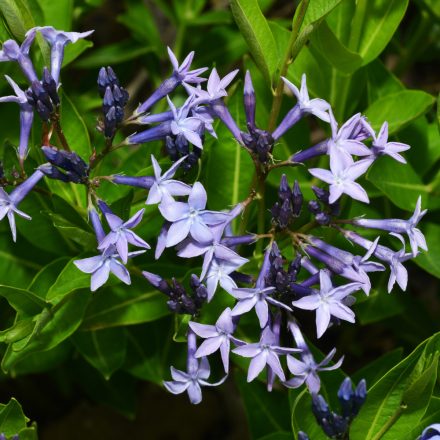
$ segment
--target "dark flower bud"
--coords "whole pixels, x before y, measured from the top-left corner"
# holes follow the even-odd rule
[[[307,434],[302,431],[299,431],[298,434],[298,440],[310,440]]]
[[[308,207],[309,211],[313,214],[317,214],[321,212],[321,207],[318,201],[314,200],[312,200],[308,202]]]
[[[323,226],[328,225],[330,224],[331,218],[329,215],[323,212],[319,212],[321,213],[316,214],[315,219],[317,222],[319,224]]]
[[[314,186],[312,186],[312,189],[318,200],[322,203],[326,205],[328,205],[329,201],[329,193],[327,190]]]
[[[59,95],[58,95],[56,82],[55,81],[47,68],[48,67],[44,67],[42,84],[44,88],[48,94],[52,102],[57,107],[60,103]]]
[[[279,198],[282,200],[290,199],[291,195],[291,191],[285,174],[283,174],[281,178],[280,185],[278,191]]]
[[[303,196],[298,183],[296,179],[295,181],[292,190],[292,198],[293,216],[297,218],[300,214],[303,202]]]
[[[349,418],[352,416],[352,410],[354,393],[353,391],[351,379],[347,376],[341,384],[337,394],[341,407],[343,416]]]
[[[256,97],[252,82],[251,76],[249,71],[247,71],[245,76],[244,87],[244,107],[246,116],[246,120],[248,125],[254,128],[255,126],[255,119],[256,101]]]
[[[170,136],[166,136],[165,141],[165,147],[170,158],[173,162],[177,161],[179,158],[176,146],[175,145],[174,139]]]
[[[322,395],[318,395],[314,394],[313,396],[312,394],[312,410],[319,423],[321,421],[319,420],[327,419],[327,420],[331,418],[331,413],[328,405],[326,401]]]
[[[107,74],[108,80],[111,85],[114,85],[119,86],[119,81],[113,69],[109,66],[107,68]]]
[[[73,183],[83,183],[88,178],[89,166],[75,153],[56,149],[55,147],[43,146],[41,149],[48,160],[51,164],[62,169],[67,172],[66,174]]]
[[[367,392],[366,383],[365,379],[362,379],[358,384],[355,390],[353,400],[352,417],[355,417],[358,413],[365,401],[367,396]]]
[[[290,277],[291,281],[296,281],[296,279],[297,275],[301,268],[301,255],[297,254],[294,260],[293,259],[289,265],[288,272],[288,273]]]
[[[231,273],[230,276],[235,282],[245,284],[251,284],[255,281],[253,276],[246,274],[241,273],[236,271],[235,271]]]
[[[102,67],[99,72],[97,81],[99,93],[101,97],[103,97],[105,93],[107,87],[110,83],[108,77],[107,72],[105,67]]]
[[[63,173],[57,168],[50,164],[44,164],[37,168],[43,172],[46,176],[52,179],[66,182],[70,182],[69,177],[65,174]]]
[[[50,118],[51,112],[49,108],[45,105],[44,105],[42,101],[38,100],[36,104],[36,110],[40,117],[43,121],[48,121]]]

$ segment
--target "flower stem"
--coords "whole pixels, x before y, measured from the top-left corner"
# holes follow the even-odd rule
[[[394,413],[382,427],[378,433],[371,439],[374,440],[380,440],[391,427],[395,424],[402,414],[407,407],[406,405],[402,404],[401,404],[397,410]]]
[[[298,54],[302,46],[302,45],[295,44],[299,39],[301,26],[303,22],[310,0],[302,0],[295,12],[294,18],[293,19],[292,30],[279,74],[276,88],[274,93],[274,97],[270,114],[269,119],[268,131],[271,132],[274,130],[278,116],[280,111],[283,94],[283,90],[284,84],[281,77],[286,75],[289,66],[294,60]]]

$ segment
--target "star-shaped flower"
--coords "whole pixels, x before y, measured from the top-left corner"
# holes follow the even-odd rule
[[[332,366],[326,367],[335,355],[337,349],[332,349],[330,352],[321,362],[317,363],[316,362],[307,345],[297,325],[293,322],[290,322],[289,327],[293,335],[298,348],[301,349],[301,361],[289,355],[287,357],[287,363],[289,371],[295,376],[283,384],[290,388],[298,388],[305,382],[311,394],[315,394],[319,392],[320,388],[320,380],[318,372],[323,371],[329,371],[338,369],[341,365],[343,361],[343,356]]]
[[[337,287],[333,287],[330,277],[325,270],[320,270],[320,291],[292,302],[295,307],[307,310],[316,310],[316,317],[317,337],[320,338],[329,326],[331,316],[354,323],[355,318],[354,312],[345,305],[342,300],[352,293],[361,288],[361,283],[352,283]]]
[[[36,170],[31,176],[18,186],[9,194],[2,188],[0,188],[0,222],[6,215],[8,218],[14,243],[16,240],[16,227],[14,213],[30,221],[31,217],[17,208],[18,205],[44,175],[43,171]]]
[[[414,257],[417,255],[419,247],[426,251],[428,250],[425,238],[422,232],[416,227],[421,219],[426,214],[427,210],[421,210],[421,196],[419,196],[416,205],[413,215],[408,220],[396,219],[372,219],[358,218],[353,220],[353,224],[367,228],[379,229],[395,233],[396,234],[407,234],[410,242],[412,253]]]
[[[34,111],[32,105],[28,101],[26,94],[9,76],[5,75],[5,77],[15,92],[15,96],[0,97],[0,102],[14,102],[19,104],[20,108],[20,138],[18,150],[18,158],[22,164],[28,153],[29,139],[33,121]]]
[[[219,349],[220,349],[221,356],[225,372],[228,373],[229,369],[229,361],[230,343],[231,339],[236,344],[240,343],[233,335],[235,328],[231,313],[231,309],[228,306],[222,313],[214,325],[208,325],[190,321],[189,324],[190,328],[200,337],[206,339],[199,347],[195,355],[198,358],[210,355]]]
[[[141,238],[130,229],[136,227],[141,221],[145,209],[141,209],[128,220],[125,222],[113,213],[104,213],[111,230],[99,244],[98,249],[102,251],[111,246],[115,248],[123,263],[126,264],[128,260],[128,243],[141,248],[150,249],[150,246]]]
[[[249,311],[254,307],[258,317],[261,329],[267,325],[269,318],[269,308],[268,303],[280,308],[291,311],[291,308],[275,299],[271,295],[276,291],[275,287],[267,287],[265,288],[258,287],[254,288],[240,288],[232,289],[231,295],[239,300],[232,311],[232,316],[239,316]]]
[[[360,124],[362,124],[362,117],[360,113],[353,116],[338,129],[338,125],[334,117],[333,113],[330,108],[329,112],[332,137],[327,142],[327,153],[330,157],[331,162],[336,161],[347,164],[348,166],[353,163],[351,155],[360,156],[367,156],[371,155],[371,150],[358,140],[352,138],[354,132],[356,134],[356,127]]]
[[[188,116],[194,96],[190,96],[186,101],[183,106],[177,109],[167,95],[168,104],[173,114],[173,118],[171,121],[171,131],[174,136],[182,136],[189,142],[199,148],[203,149],[202,141],[200,135],[204,130],[203,122],[198,117],[188,117]]]
[[[373,161],[369,159],[364,159],[356,162],[353,162],[349,165],[343,161],[335,160],[330,162],[330,171],[325,169],[315,168],[309,169],[309,172],[315,177],[329,184],[330,185],[329,190],[330,191],[329,202],[331,204],[337,201],[344,192],[352,198],[369,204],[369,199],[366,192],[355,180],[365,173]]]
[[[376,156],[380,156],[387,155],[391,157],[397,161],[406,165],[406,161],[403,156],[398,153],[409,150],[410,146],[406,144],[398,142],[388,142],[388,122],[385,121],[383,124],[377,137],[375,133],[371,128],[371,135],[373,138],[372,149],[372,153]]]
[[[75,43],[80,39],[86,38],[94,32],[94,30],[81,33],[75,32],[66,32],[61,30],[57,30],[51,26],[46,26],[40,27],[33,28],[40,32],[45,40],[51,45],[51,74],[56,84],[59,84],[59,78],[64,56],[64,47],[70,43]],[[25,35],[28,35],[30,31]]]
[[[194,57],[195,53],[194,51],[190,52],[184,60],[180,65],[175,55],[171,49],[167,47],[168,54],[173,68],[173,75],[177,77],[183,83],[193,83],[198,84],[207,80],[205,78],[201,78],[198,76],[208,70],[208,68],[200,68],[193,70],[189,70]]]
[[[169,229],[167,235],[166,247],[174,246],[182,241],[190,234],[197,241],[202,243],[211,241],[213,237],[212,233],[208,226],[217,224],[223,222],[229,214],[220,212],[208,211],[205,210],[207,199],[206,191],[200,182],[196,182],[193,187],[189,195],[187,203],[181,202],[177,202],[170,197],[164,196],[160,205],[159,209],[163,217],[172,224]]]
[[[196,339],[195,334],[191,331],[188,335],[188,347],[187,370],[186,372],[171,367],[171,374],[174,381],[164,381],[164,385],[167,390],[174,394],[180,394],[186,391],[192,404],[199,404],[202,400],[202,395],[201,386],[217,386],[223,383],[226,379],[227,375],[218,382],[212,384],[206,381],[210,375],[210,368],[209,363],[206,357],[201,358],[200,362],[195,356],[196,346]]]
[[[178,168],[186,158],[186,155],[177,161],[163,174],[158,162],[152,154],[151,159],[155,176],[155,180],[149,191],[148,197],[146,203],[148,205],[160,203],[165,193],[169,196],[183,196],[191,193],[191,187],[185,183],[172,179]]]
[[[256,378],[263,370],[268,365],[272,370],[273,374],[279,377],[281,381],[285,382],[285,376],[278,356],[300,351],[299,349],[281,347],[276,344],[278,344],[277,337],[270,327],[269,325],[262,330],[260,341],[257,343],[246,344],[233,349],[232,352],[243,357],[252,358],[248,370],[247,381],[250,382]]]
[[[35,28],[29,30],[26,34],[25,39],[20,47],[16,41],[11,39],[4,42],[2,48],[0,51],[0,62],[9,61],[16,61],[31,84],[34,81],[38,81],[38,78],[36,74],[35,69],[29,55],[30,48],[36,36],[36,31]]]
[[[119,261],[119,257],[115,246],[111,245],[104,250],[102,254],[92,257],[74,261],[75,266],[81,271],[85,273],[92,274],[91,279],[91,291],[95,291],[104,284],[105,284],[109,277],[110,272],[114,274],[114,275],[127,285],[131,284],[130,274],[123,264]],[[145,252],[145,251],[128,252],[128,258],[134,257]]]

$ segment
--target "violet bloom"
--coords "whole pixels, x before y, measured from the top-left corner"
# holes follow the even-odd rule
[[[398,153],[409,150],[410,146],[406,144],[398,142],[388,142],[388,123],[385,121],[383,124],[377,137],[373,129],[368,125],[365,126],[370,129],[371,136],[373,137],[373,141],[372,145],[371,152],[375,157],[387,155],[399,162],[405,164],[407,163],[403,156]]]
[[[207,68],[201,68],[193,70],[189,70],[195,53],[191,51],[180,65],[176,57],[170,48],[167,46],[168,53],[173,69],[173,73],[169,78],[165,79],[155,92],[137,108],[134,114],[137,115],[147,112],[153,105],[163,98],[171,93],[175,88],[181,84],[186,85],[189,83],[196,84],[206,81],[205,77],[200,79],[199,75],[209,69]]]
[[[18,151],[18,155],[21,165],[27,157],[29,144],[30,131],[31,131],[34,113],[32,105],[28,101],[26,94],[20,88],[9,76],[5,75],[6,79],[13,89],[16,96],[8,96],[0,98],[0,102],[14,102],[19,104],[20,108],[20,137]]]
[[[31,217],[17,208],[18,205],[40,180],[45,175],[41,170],[36,170],[31,176],[18,186],[9,194],[2,188],[0,186],[0,222],[6,215],[8,218],[14,243],[16,240],[16,226],[14,214],[17,214],[27,220],[31,220]]]
[[[85,38],[92,34],[94,30],[81,33],[75,32],[68,32],[57,30],[51,26],[45,26],[43,27],[37,27],[27,32],[26,37],[31,31],[38,30],[51,47],[51,75],[57,85],[59,84],[59,78],[64,56],[64,49],[67,44],[71,43],[75,43],[80,39]]]
[[[353,220],[352,224],[366,228],[383,230],[399,234],[407,234],[410,242],[413,258],[418,254],[418,247],[426,251],[428,250],[425,238],[422,232],[416,227],[419,222],[426,213],[426,209],[421,212],[421,196],[419,196],[416,205],[413,215],[408,220],[396,219],[372,219],[358,218]]]
[[[362,143],[359,139],[364,139],[363,132],[360,135],[358,131],[363,129],[363,118],[360,113],[353,116],[338,129],[338,125],[330,108],[329,111],[332,134],[331,138],[323,141],[307,149],[294,154],[289,160],[293,162],[303,162],[319,155],[328,154],[331,161],[340,161],[349,165],[353,162],[351,155],[362,156],[367,156],[371,155],[371,150]]]
[[[230,275],[243,265],[249,261],[247,258],[240,257],[237,253],[237,257],[231,260],[225,260],[214,258],[211,261],[205,276],[208,293],[208,302],[211,300],[215,293],[219,284],[227,292],[232,295],[232,290],[238,287],[234,280]]]
[[[240,344],[239,340],[233,337],[236,325],[235,327],[231,313],[231,310],[228,306],[222,313],[214,325],[208,325],[190,321],[189,326],[194,332],[197,335],[205,340],[199,347],[195,355],[198,358],[210,355],[219,349],[220,351],[225,373],[229,373],[229,363],[230,343],[231,339],[235,344]]]
[[[405,253],[405,241],[401,235],[392,233],[389,235],[393,235],[401,241],[403,246],[401,250],[395,251],[383,245],[378,245],[373,253],[375,257],[389,264],[391,272],[388,284],[388,293],[390,293],[396,281],[403,291],[406,290],[408,279],[408,273],[402,263],[412,258],[412,253]],[[340,229],[346,238],[351,241],[366,249],[371,247],[373,242],[363,237],[352,231]]]
[[[254,307],[258,317],[261,329],[267,325],[269,318],[269,303],[279,308],[282,308],[289,311],[293,310],[283,303],[274,299],[271,295],[276,291],[275,287],[267,287],[263,288],[259,287],[253,288],[238,288],[232,289],[231,295],[239,300],[232,311],[232,316],[239,316],[249,311]]]
[[[238,141],[242,143],[240,131],[236,123],[233,119],[228,109],[221,98],[227,96],[226,87],[232,82],[239,70],[237,69],[231,72],[221,79],[218,74],[216,68],[213,68],[209,77],[207,85],[207,90],[205,91],[198,87],[198,88],[186,86],[188,93],[196,96],[196,104],[209,104],[211,110],[227,127]]]
[[[104,214],[111,230],[107,236],[100,242],[98,248],[100,251],[104,251],[108,247],[114,246],[123,263],[126,264],[128,260],[128,245],[129,243],[135,246],[150,249],[150,246],[141,238],[130,229],[135,228],[141,221],[144,213],[144,209],[141,209],[128,220],[125,222],[113,213],[106,213]]]
[[[361,123],[362,117],[360,113],[353,116],[338,129],[338,125],[330,108],[329,111],[332,136],[328,141],[328,149],[327,153],[330,157],[330,161],[337,161],[345,163],[348,166],[352,164],[351,155],[360,156],[369,156],[371,153],[370,149],[358,140],[351,138],[356,131],[356,127]]]
[[[131,284],[130,274],[124,265],[119,261],[119,257],[115,245],[111,245],[105,249],[102,254],[92,257],[74,261],[75,266],[81,271],[88,274],[92,274],[91,279],[91,292],[95,291],[104,284],[105,284],[109,277],[110,272],[114,274],[114,275],[127,285]],[[145,251],[128,252],[127,258],[132,258],[145,252]]]
[[[332,204],[338,200],[343,193],[347,194],[352,198],[369,204],[369,199],[366,192],[355,180],[365,173],[372,163],[372,159],[364,159],[356,162],[353,162],[349,165],[341,161],[331,161],[330,166],[330,171],[325,169],[315,168],[309,169],[309,172],[315,177],[329,184],[330,185],[329,189],[330,193],[329,199],[329,203]]]
[[[210,368],[209,363],[206,357],[203,357],[200,361],[194,356],[197,348],[196,343],[196,336],[191,330],[188,334],[187,372],[185,372],[171,367],[171,371],[172,381],[164,381],[163,384],[168,391],[174,394],[180,394],[186,391],[192,404],[199,404],[202,400],[202,395],[201,386],[217,386],[222,384],[226,380],[227,375],[218,382],[212,384],[206,381],[210,375]]]
[[[206,191],[201,183],[196,182],[193,187],[189,195],[187,203],[174,201],[171,197],[163,197],[161,204],[159,205],[159,209],[163,217],[172,224],[169,229],[167,236],[166,247],[174,246],[182,241],[190,234],[196,241],[202,242],[210,242],[213,237],[212,233],[208,226],[218,224],[222,222],[227,218],[228,214],[226,213],[205,210],[207,199]]]
[[[300,349],[280,347],[278,344],[278,339],[276,335],[269,326],[266,326],[262,332],[260,340],[258,343],[252,343],[240,346],[232,350],[232,352],[246,358],[252,358],[248,370],[247,381],[250,382],[256,378],[268,364],[274,374],[279,377],[281,381],[285,382],[285,376],[278,356],[301,351]]]
[[[272,134],[272,136],[275,140],[279,139],[282,135],[302,118],[305,114],[312,114],[326,122],[330,122],[330,118],[328,112],[331,105],[324,100],[319,98],[311,99],[309,97],[306,82],[306,75],[303,73],[301,81],[301,86],[300,90],[286,78],[282,77],[282,79],[290,91],[294,94],[298,101],[296,105],[290,110],[282,121]]]
[[[28,31],[22,44],[19,46],[16,41],[11,39],[4,42],[2,48],[0,51],[0,62],[9,61],[16,61],[19,65],[24,74],[30,83],[38,80],[33,64],[29,56],[30,47],[36,36],[36,31],[35,28]]]
[[[287,355],[287,363],[289,371],[295,376],[283,384],[290,388],[298,388],[304,383],[306,384],[311,394],[315,394],[319,392],[321,383],[318,372],[335,370],[339,368],[343,361],[343,356],[332,366],[326,367],[335,355],[337,349],[332,349],[330,352],[321,362],[317,363],[316,362],[306,343],[298,326],[292,321],[289,325],[297,346],[301,351],[301,361],[291,356]]]
[[[325,270],[320,270],[320,291],[292,302],[295,307],[307,310],[316,310],[316,319],[317,337],[320,338],[329,326],[331,316],[353,323],[355,322],[355,315],[353,311],[342,302],[350,294],[360,289],[362,283],[351,283],[337,287],[333,287],[330,277]]]
[[[436,423],[430,425],[424,429],[422,433],[416,440],[440,440],[440,423]]]
[[[146,203],[148,205],[159,203],[162,201],[164,194],[171,196],[180,196],[189,195],[191,192],[191,187],[185,183],[172,179],[178,168],[186,158],[186,155],[177,161],[163,174],[158,162],[152,154],[151,159],[153,167],[155,180],[150,189]]]
[[[177,109],[167,95],[168,104],[171,109],[173,116],[170,127],[171,133],[175,136],[182,136],[190,143],[203,150],[202,140],[200,134],[204,129],[202,121],[196,117],[188,117],[194,97],[190,96],[186,101],[183,106]]]

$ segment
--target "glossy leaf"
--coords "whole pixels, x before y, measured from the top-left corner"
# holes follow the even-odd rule
[[[389,133],[391,134],[426,112],[431,108],[434,102],[432,96],[422,91],[410,90],[405,90],[397,93],[390,94],[378,99],[365,110],[365,114],[370,122],[374,129],[379,130],[383,122],[387,121],[389,125]]]
[[[81,331],[76,333],[73,338],[73,342],[78,350],[90,364],[100,371],[106,380],[110,378],[114,372],[120,368],[124,362],[126,354],[126,337],[124,332],[119,329],[105,329],[96,331]]]
[[[274,38],[267,22],[261,11],[257,0],[231,0],[230,4],[233,15],[238,27],[249,47],[251,54],[260,70],[263,74],[268,82],[270,83],[273,75],[278,65],[278,50]]]
[[[321,20],[327,16],[331,11],[341,3],[341,0],[310,0],[304,19],[302,27],[304,29],[308,25],[315,23]]]
[[[25,416],[22,409],[20,404],[18,403],[16,399],[12,398],[7,405],[2,405],[0,408],[0,432],[5,434],[8,437],[16,434],[22,429],[26,427],[26,423],[28,420]]]

